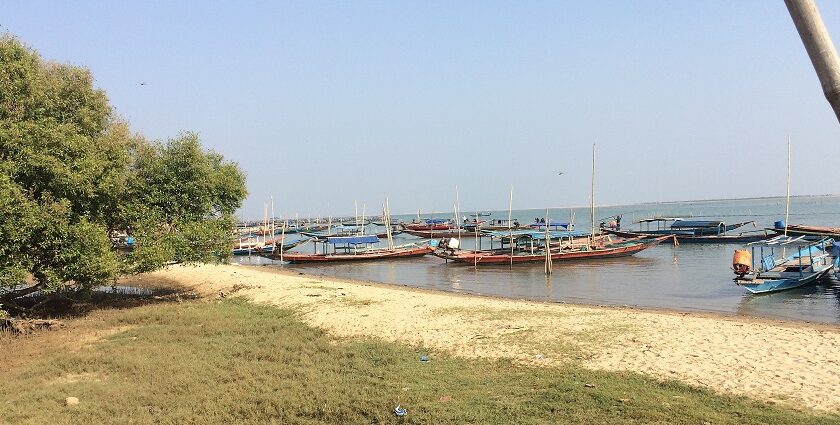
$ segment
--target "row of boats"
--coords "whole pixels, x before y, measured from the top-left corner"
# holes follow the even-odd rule
[[[840,247],[833,242],[840,234],[840,229],[805,225],[788,225],[777,221],[772,228],[757,229],[754,222],[726,223],[716,220],[687,220],[670,217],[658,217],[636,221],[637,229],[621,229],[620,216],[603,221],[597,231],[584,232],[575,230],[572,223],[540,220],[524,225],[515,220],[485,220],[475,217],[470,221],[433,219],[397,224],[386,223],[384,231],[370,231],[371,226],[343,225],[298,231],[299,239],[287,242],[287,236],[256,242],[241,243],[233,249],[235,255],[256,254],[289,263],[368,261],[433,255],[450,262],[480,266],[545,262],[547,271],[553,261],[599,259],[633,255],[668,240],[678,243],[746,243],[747,249],[736,250],[732,265],[736,283],[753,293],[768,293],[799,287],[815,281],[837,269],[840,261]],[[394,244],[393,237],[400,234],[423,238],[398,245]],[[291,249],[310,242],[315,246],[313,252],[307,253]],[[474,249],[462,249],[461,244],[463,238],[475,238]],[[382,238],[387,240],[387,247],[382,246]],[[752,223],[753,229],[743,230]]]

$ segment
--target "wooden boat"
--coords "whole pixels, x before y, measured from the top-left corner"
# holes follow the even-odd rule
[[[453,229],[452,228],[441,230],[411,230],[406,228],[401,232],[426,239],[461,237],[475,237],[475,229],[469,231],[465,229],[461,229],[460,234],[457,228]]]
[[[428,219],[424,221],[419,223],[411,223],[403,224],[404,229],[409,230],[423,231],[442,230],[447,230],[455,228],[457,229],[457,227],[451,220],[443,219]]]
[[[273,254],[276,252],[280,252],[278,248],[282,247],[282,250],[285,252],[303,244],[310,242],[313,238],[304,238],[299,240],[285,243],[281,243],[281,240],[274,241],[270,241],[265,245],[257,249],[256,251],[261,254]]]
[[[807,239],[812,240],[817,240],[825,238],[832,238],[836,240],[840,240],[840,227],[817,226],[797,224],[787,225],[787,235],[796,237],[803,236]],[[780,235],[785,234],[785,226],[783,221],[780,221],[772,228],[765,229]]]
[[[326,232],[300,232],[301,235],[307,236],[316,239],[320,241],[325,241],[327,238],[335,236],[356,236],[360,234],[356,232],[351,233],[347,232],[339,232],[341,231],[332,233]],[[382,239],[387,238],[387,231],[385,232],[370,234],[378,238]],[[403,233],[403,230],[393,230],[391,233],[392,237]]]
[[[835,269],[840,261],[840,246],[836,245],[833,239],[823,239],[817,242],[809,242],[802,236],[794,238],[779,236],[768,240],[750,244],[752,251],[736,250],[733,259],[733,269],[736,275],[734,279],[735,283],[742,286],[750,292],[756,294],[762,294],[794,289],[815,282]],[[791,254],[781,258],[775,258],[780,248],[791,250]],[[755,267],[756,251],[759,247],[759,269]]]
[[[233,246],[232,251],[232,255],[237,256],[248,255],[256,252],[264,246],[264,243],[260,241],[240,241]]]
[[[476,223],[464,223],[464,228],[468,231],[474,232],[477,225],[480,230],[504,230],[513,229],[515,230],[524,228],[517,219],[512,219],[510,222],[506,219],[495,219]]]
[[[316,252],[311,254],[291,252],[284,254],[283,259],[292,263],[331,262],[366,261],[388,259],[409,258],[423,256],[431,253],[430,247],[414,243],[397,246],[390,248],[380,248],[372,246],[379,243],[379,238],[372,235],[361,236],[331,237],[324,241],[316,241]],[[318,254],[318,243],[323,244],[323,251]],[[331,251],[326,246],[332,246]]]
[[[604,240],[598,241],[593,245],[569,245],[564,249],[563,245],[551,249],[549,258],[553,261],[593,259],[619,257],[633,255],[643,250],[654,246],[665,240],[674,238],[670,235],[652,237],[648,236],[614,241]],[[444,248],[435,250],[434,255],[452,261],[477,265],[546,262],[546,252],[538,248],[531,252],[515,251],[512,256],[510,251],[496,250],[489,252],[485,251],[449,250]]]
[[[656,217],[640,220],[636,223],[640,225],[639,230],[623,230],[607,227],[602,228],[603,232],[626,238],[655,235],[674,235],[679,243],[746,243],[768,238],[768,231],[758,230],[734,233],[728,233],[749,224],[754,224],[753,221],[743,222],[732,224],[726,224],[721,221],[708,221],[686,220],[679,218]],[[652,230],[651,225],[656,225]],[[645,229],[640,228],[645,225]]]

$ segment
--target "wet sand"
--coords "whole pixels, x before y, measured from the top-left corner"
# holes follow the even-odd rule
[[[673,379],[725,393],[745,396],[795,407],[838,412],[840,407],[840,326],[710,314],[534,302],[459,294],[308,275],[266,267],[196,265],[179,266],[129,279],[120,283],[146,285],[164,281],[213,297],[238,295],[256,302],[297,310],[307,323],[324,329],[336,337],[374,338],[423,346],[464,357],[509,358],[525,363],[551,366],[572,360],[592,369],[638,372],[661,379]]]

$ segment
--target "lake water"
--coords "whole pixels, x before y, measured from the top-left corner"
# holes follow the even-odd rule
[[[415,259],[335,264],[289,265],[284,267],[307,273],[449,291],[545,301],[633,306],[724,313],[840,324],[840,281],[833,276],[813,285],[774,294],[753,295],[732,282],[731,260],[734,249],[739,248],[739,244],[683,244],[676,247],[668,242],[630,257],[610,259],[554,263],[553,274],[546,278],[542,263],[507,266],[481,266],[476,270],[473,266],[454,264],[432,256]],[[656,215],[700,219],[719,219],[728,223],[755,220],[758,228],[770,227],[784,216],[784,198],[657,203],[597,208],[596,223],[605,217],[623,213],[622,229],[639,219]],[[792,198],[789,223],[840,226],[840,196]],[[512,216],[525,224],[545,215],[545,210],[514,210]],[[578,231],[590,227],[589,209],[574,209]],[[554,210],[549,213],[553,220],[569,221],[570,210]],[[236,260],[244,264],[267,262],[259,257],[240,257]],[[494,211],[490,218],[507,218],[508,211]],[[450,213],[422,216],[446,218],[451,217]],[[304,252],[311,252],[312,245],[297,248]],[[471,239],[464,239],[464,249],[472,246]],[[416,238],[408,236],[397,240],[406,242]],[[401,216],[406,221],[413,216]]]

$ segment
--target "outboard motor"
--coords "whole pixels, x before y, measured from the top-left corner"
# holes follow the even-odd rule
[[[752,259],[751,252],[748,250],[735,250],[732,261],[734,273],[739,277],[742,278],[751,271]]]

